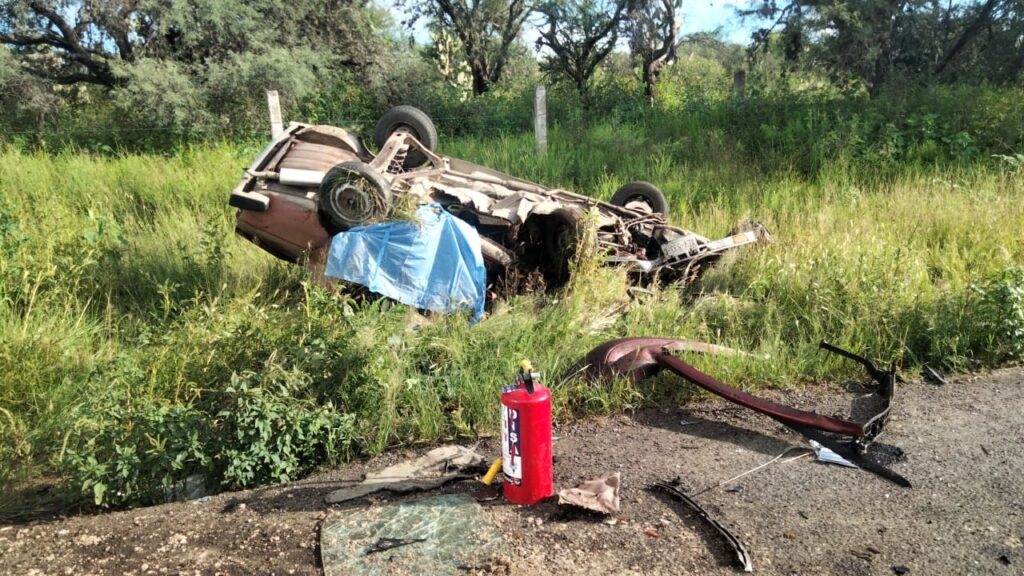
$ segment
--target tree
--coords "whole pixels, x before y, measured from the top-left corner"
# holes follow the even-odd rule
[[[632,0],[549,0],[535,8],[541,19],[538,29],[540,35],[536,46],[549,50],[552,54],[542,63],[542,70],[552,75],[565,77],[572,82],[580,96],[583,108],[587,111],[590,107],[590,90],[591,80],[601,62],[609,55],[616,45],[625,17],[632,5]]]
[[[19,68],[50,85],[73,84],[97,87],[113,96],[103,101],[116,103],[130,115],[152,123],[179,128],[214,121],[221,123],[247,115],[254,118],[264,89],[279,88],[287,101],[295,102],[317,88],[317,84],[350,70],[365,71],[378,60],[384,46],[376,30],[378,17],[356,0],[295,0],[285,3],[274,0],[0,0],[0,44],[4,44]]]
[[[113,88],[126,80],[118,74],[118,65],[135,62],[144,58],[170,59],[190,65],[224,60],[240,53],[259,52],[275,48],[309,47],[332,55],[332,64],[359,66],[368,63],[376,51],[374,37],[367,28],[367,20],[356,2],[343,0],[290,2],[286,5],[272,0],[219,0],[206,2],[199,0],[0,0],[0,43],[8,45],[33,72],[59,84],[90,83]]]
[[[59,103],[58,93],[48,85],[25,71],[6,47],[0,46],[0,124],[11,126],[34,124],[37,128],[42,125],[46,115],[56,111]]]
[[[631,52],[639,65],[641,72],[641,78],[645,87],[645,95],[652,106],[654,102],[656,85],[662,67],[674,61],[676,57],[680,24],[677,14],[681,6],[681,0],[640,0],[629,13],[626,24]]]
[[[959,7],[958,18],[954,18],[948,38],[955,38],[944,51],[935,69],[936,74],[947,80],[961,80],[982,79],[995,83],[1010,83],[1019,79],[1024,66],[1024,0],[987,0],[981,3]]]
[[[474,95],[484,94],[500,80],[517,38],[530,11],[530,7],[525,0],[405,0],[415,13],[408,23],[414,23],[421,15],[432,19],[442,27],[453,30],[461,45],[472,76],[472,87]]]
[[[28,68],[58,84],[91,83],[112,87],[119,83],[112,68],[113,61],[121,59],[130,60],[134,55],[134,44],[128,35],[134,22],[144,31],[150,27],[136,13],[137,5],[131,1],[123,3],[106,3],[30,0],[4,0],[0,5],[0,43],[10,46],[24,62],[35,56],[35,64]]]
[[[744,15],[756,15],[771,21],[769,25],[755,33],[753,50],[763,50],[773,43],[780,46],[788,61],[826,70],[837,80],[851,78],[859,81],[874,95],[888,79],[895,77],[927,78],[947,74],[955,61],[971,62],[978,65],[961,65],[957,71],[962,75],[973,75],[978,79],[1001,82],[1012,80],[1020,72],[1022,33],[1021,22],[1024,12],[1021,0],[980,0],[944,4],[931,0],[790,0],[784,4],[772,0],[762,0],[754,9],[740,12]],[[999,61],[999,66],[985,66]]]

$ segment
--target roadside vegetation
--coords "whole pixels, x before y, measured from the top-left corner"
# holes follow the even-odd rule
[[[300,2],[282,12],[277,2],[125,3],[122,10],[87,13],[92,3],[0,1],[0,517],[38,505],[21,486],[54,486],[43,498],[101,506],[144,505],[179,496],[198,478],[211,491],[293,480],[320,466],[398,446],[491,435],[497,430],[497,393],[527,356],[553,386],[557,420],[682,400],[697,393],[673,377],[595,386],[558,377],[593,346],[613,337],[648,335],[693,338],[750,351],[752,357],[692,359],[722,380],[753,390],[856,377],[857,367],[817,352],[822,339],[901,365],[910,376],[925,362],[947,370],[976,370],[1019,361],[1024,353],[1024,116],[1019,39],[1024,29],[1020,0],[930,4],[850,0],[771,2],[761,8],[778,26],[757,33],[747,51],[710,34],[679,35],[678,1],[588,3],[562,0],[537,4],[546,54],[581,54],[578,60],[539,57],[518,39],[529,10],[520,0],[488,2],[489,10],[459,11],[465,3],[410,0],[402,5],[430,23],[431,43],[418,47],[382,10],[357,4]],[[227,196],[265,140],[265,88],[280,89],[287,119],[368,129],[391,104],[409,103],[427,110],[443,132],[439,150],[522,177],[606,199],[629,180],[649,180],[667,193],[673,222],[709,236],[723,236],[745,219],[763,221],[776,241],[729,255],[695,284],[630,292],[624,276],[592,259],[577,263],[568,287],[495,301],[488,320],[470,326],[466,317],[426,317],[389,301],[367,301],[313,283],[303,269],[280,262],[235,236]],[[534,85],[548,83],[549,148],[537,156],[531,131]],[[583,55],[570,43],[601,47]],[[464,44],[475,29],[492,34]]]
[[[1016,157],[962,151],[975,137],[946,126],[895,125],[899,146],[880,145],[875,137],[845,149],[815,143],[852,136],[852,126],[822,123],[821,133],[785,136],[786,132],[811,129],[799,108],[787,123],[771,124],[769,114],[750,132],[779,140],[754,155],[728,129],[688,113],[649,113],[634,122],[557,126],[546,156],[536,157],[531,134],[443,139],[442,151],[551,185],[564,185],[607,199],[622,182],[643,178],[661,185],[671,203],[673,221],[717,237],[745,218],[763,221],[776,242],[733,254],[693,286],[651,287],[654,294],[629,294],[622,274],[583,262],[567,290],[498,301],[488,320],[470,326],[465,318],[427,318],[387,301],[365,303],[312,284],[300,268],[281,263],[236,237],[225,198],[260,143],[191,145],[166,154],[27,151],[8,146],[0,155],[0,396],[4,442],[0,451],[5,480],[58,473],[71,491],[103,505],[159,502],[178,481],[202,473],[210,490],[294,479],[317,465],[406,444],[494,433],[497,390],[512,376],[519,358],[529,357],[550,376],[556,376],[603,339],[629,335],[669,335],[710,341],[757,353],[753,359],[695,359],[719,378],[752,389],[855,375],[857,369],[816,352],[822,338],[901,364],[910,373],[924,361],[954,370],[1000,365],[1024,353],[1024,164]],[[653,398],[683,399],[692,392],[673,378],[635,386],[621,381],[604,388],[553,379],[558,419],[639,407]],[[1017,96],[988,92],[986,98]]]

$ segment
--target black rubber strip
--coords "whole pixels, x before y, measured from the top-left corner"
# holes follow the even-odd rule
[[[713,517],[691,497],[671,483],[659,482],[650,485],[650,489],[659,489],[684,502],[721,535],[726,541],[735,555],[734,562],[746,572],[753,572],[753,567],[750,555],[742,541],[723,525]]]

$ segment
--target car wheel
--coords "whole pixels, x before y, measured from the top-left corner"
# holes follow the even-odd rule
[[[572,262],[579,250],[584,232],[584,213],[577,207],[559,208],[546,217],[544,224],[544,252],[547,262],[543,263],[542,267],[551,279],[558,283],[566,282],[570,276]]]
[[[405,131],[411,134],[430,151],[434,151],[438,143],[438,136],[434,123],[426,113],[412,106],[400,105],[390,109],[381,117],[376,126],[374,138],[379,150],[393,133],[400,131]],[[419,166],[426,162],[426,156],[418,150],[411,150],[408,154],[403,165],[407,168]]]
[[[638,181],[625,184],[619,188],[610,200],[611,204],[624,207],[636,206],[639,202],[653,213],[658,213],[667,216],[669,208],[667,200],[661,190],[652,184],[646,182]]]
[[[331,224],[341,231],[382,220],[391,209],[391,195],[389,182],[380,174],[367,164],[357,161],[350,161],[338,164],[328,171],[320,185],[318,197],[319,208],[327,217]]]

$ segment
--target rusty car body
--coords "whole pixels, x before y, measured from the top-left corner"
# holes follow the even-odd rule
[[[571,259],[588,229],[596,231],[596,246],[610,264],[626,267],[637,278],[688,279],[728,250],[764,239],[767,233],[757,227],[714,240],[667,223],[665,197],[649,183],[636,182],[624,185],[609,203],[566,190],[549,188],[460,159],[434,153],[438,136],[428,116],[413,107],[399,106],[383,115],[374,136],[379,152],[373,153],[356,134],[338,127],[292,123],[259,154],[231,195],[229,204],[237,208],[236,231],[270,253],[293,263],[321,259],[334,233],[395,217],[396,207],[411,199],[414,204],[438,203],[455,216],[471,223],[481,236],[482,252],[489,274],[537,270],[556,285],[567,278]]]

